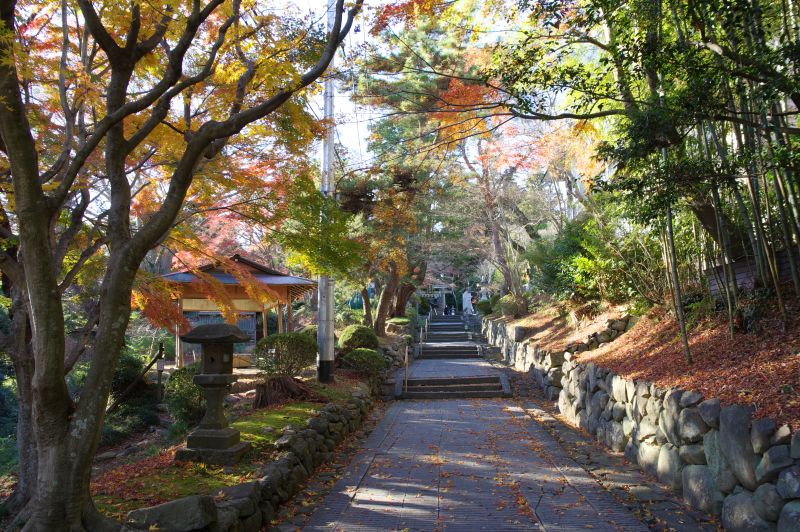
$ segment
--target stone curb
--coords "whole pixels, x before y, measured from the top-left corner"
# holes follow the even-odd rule
[[[362,424],[369,412],[373,402],[365,393],[356,392],[344,405],[330,403],[324,406],[317,415],[307,421],[305,427],[290,425],[283,429],[283,434],[274,444],[278,454],[275,460],[265,465],[258,480],[227,487],[208,495],[193,495],[148,508],[133,510],[127,516],[122,531],[155,530],[166,532],[187,532],[197,530],[210,530],[216,532],[257,532],[274,518],[280,504],[289,500],[298,492],[317,466],[332,460],[334,449],[349,434],[356,431]]]

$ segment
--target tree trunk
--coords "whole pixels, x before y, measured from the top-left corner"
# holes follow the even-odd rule
[[[688,341],[685,318],[683,310],[683,306],[681,290],[676,261],[676,254],[674,242],[673,219],[671,206],[667,205],[667,229],[668,251],[668,265],[670,277],[673,287],[673,297],[676,314],[679,324],[686,360],[688,364],[692,364],[692,357]]]
[[[284,402],[290,399],[318,401],[321,398],[303,383],[289,375],[282,375],[267,378],[265,382],[256,385],[256,393],[253,405],[253,409],[263,408]]]
[[[381,294],[377,305],[377,309],[373,327],[377,336],[385,336],[385,324],[390,308],[391,303],[394,297],[398,285],[399,277],[396,264],[390,261],[388,280]]]
[[[369,295],[369,291],[367,286],[365,286],[361,289],[362,301],[363,299],[364,319],[364,325],[368,327],[372,327],[373,323],[371,301]]]
[[[32,408],[33,400],[32,382],[35,368],[34,357],[31,348],[31,333],[28,314],[25,307],[23,294],[14,286],[11,291],[12,295],[10,343],[10,355],[14,364],[18,399],[18,414],[16,432],[18,459],[17,483],[10,504],[10,510],[15,511],[27,504],[35,494],[37,479],[38,460]]]
[[[416,286],[411,283],[403,283],[398,290],[395,306],[394,315],[396,317],[401,317],[405,316],[407,303],[416,290]]]
[[[38,447],[38,467],[36,496],[33,501],[33,512],[23,531],[105,529],[108,523],[95,512],[91,503],[89,488],[92,461],[98,445],[116,361],[122,349],[130,314],[130,292],[136,270],[128,262],[130,255],[121,249],[111,256],[103,284],[100,321],[90,355],[92,362],[77,403],[72,403],[66,394],[66,401],[59,395],[41,389],[39,371],[34,379],[34,396],[33,409]],[[52,382],[64,384],[64,393],[66,389],[63,372],[57,380],[53,375]],[[35,350],[37,367],[43,354]],[[34,346],[38,340],[39,332],[34,332]]]

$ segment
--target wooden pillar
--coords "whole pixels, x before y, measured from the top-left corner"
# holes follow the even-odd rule
[[[291,299],[287,304],[286,308],[286,312],[287,322],[286,327],[288,332],[291,332],[293,328],[293,319],[292,308]]]
[[[182,342],[180,338],[180,323],[176,323],[176,327],[175,346],[176,366],[178,368],[184,367],[184,352]],[[183,302],[182,298],[178,298],[178,305],[181,315],[183,314]]]
[[[278,304],[276,308],[277,309],[278,325],[278,333],[282,333],[284,332],[283,305],[279,303]]]
[[[263,329],[263,337],[265,338],[267,337],[269,333],[268,328],[268,310],[266,306],[264,306],[262,311],[263,323],[262,325]]]

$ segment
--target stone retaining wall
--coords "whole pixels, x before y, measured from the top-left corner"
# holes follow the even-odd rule
[[[190,496],[153,507],[140,509],[129,512],[123,530],[160,530],[166,532],[186,532],[200,530],[212,530],[216,532],[257,532],[274,518],[279,505],[289,500],[302,486],[317,466],[332,459],[335,447],[350,433],[358,429],[369,412],[372,402],[365,394],[351,399],[343,406],[332,403],[324,406],[318,415],[308,420],[305,427],[288,426],[284,429],[283,434],[274,444],[278,455],[276,459],[265,466],[258,480],[224,488],[212,494]]]
[[[503,360],[518,371],[528,372],[542,388],[549,399],[557,402],[558,409],[568,422],[589,432],[601,443],[615,451],[622,452],[644,470],[682,494],[686,502],[695,508],[720,517],[723,525],[729,532],[752,531],[800,532],[800,430],[792,434],[788,426],[777,427],[772,420],[752,420],[752,408],[740,405],[721,406],[718,399],[705,399],[698,392],[676,389],[662,389],[649,382],[626,380],[606,369],[576,361],[570,352],[547,352],[528,342],[514,340],[514,335],[502,320],[484,319],[482,330],[490,344],[500,348]]]

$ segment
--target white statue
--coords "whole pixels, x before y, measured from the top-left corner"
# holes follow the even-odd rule
[[[462,298],[462,304],[463,314],[467,315],[471,315],[475,313],[472,303],[471,298],[472,300],[472,295],[469,289],[464,291]]]

